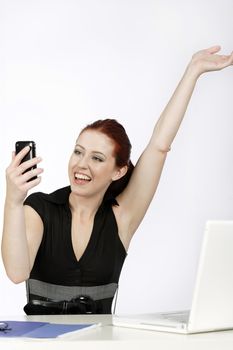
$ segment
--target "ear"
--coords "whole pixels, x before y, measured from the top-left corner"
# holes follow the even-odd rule
[[[128,167],[127,165],[126,165],[122,167],[117,169],[115,173],[112,178],[112,181],[115,181],[120,179],[121,178],[127,173]]]

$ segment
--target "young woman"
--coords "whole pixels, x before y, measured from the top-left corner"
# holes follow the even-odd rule
[[[38,157],[20,164],[29,149],[25,148],[15,156],[13,152],[12,160],[6,171],[7,186],[2,244],[2,255],[7,275],[15,284],[26,280],[28,291],[28,302],[24,309],[27,314],[76,313],[111,313],[112,300],[116,291],[121,270],[132,237],[144,216],[156,191],[167,154],[181,123],[197,80],[204,72],[220,70],[233,64],[233,54],[227,56],[218,54],[220,47],[216,46],[198,52],[193,55],[177,88],[155,126],[150,140],[138,161],[134,169],[130,160],[131,145],[123,127],[115,120],[107,119],[94,122],[83,129],[77,139],[68,167],[70,186],[58,190],[50,194],[34,193],[26,198],[28,191],[40,184],[42,169],[38,167],[25,173],[25,170],[41,162],[42,158]],[[34,176],[38,176],[35,180],[27,181]]]

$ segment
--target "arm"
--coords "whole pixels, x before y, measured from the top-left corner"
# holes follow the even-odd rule
[[[195,86],[198,79],[202,73],[209,71],[219,70],[233,64],[233,54],[225,56],[215,54],[220,50],[219,45],[208,49],[197,52],[192,58],[186,69],[184,74],[170,100],[162,113],[155,126],[150,140],[146,148],[139,159],[136,165],[129,183],[123,193],[121,193],[117,199],[120,205],[115,211],[118,223],[120,236],[127,247],[130,240],[145,214],[157,188],[166,157],[172,143],[176,135],[184,116]]]
[[[150,143],[154,144],[155,148],[165,152],[168,151],[184,117],[188,105],[197,81],[201,74],[206,72],[219,70],[227,67],[233,64],[233,52],[230,56],[216,55],[214,54],[220,50],[219,45],[205,50],[202,50],[193,55],[192,59],[185,71],[183,76],[175,91],[155,126]]]
[[[42,160],[39,158],[35,158],[21,164],[19,164],[28,151],[27,146],[17,155],[13,154],[12,161],[6,171],[6,195],[4,211],[4,220],[2,240],[2,255],[5,268],[8,276],[13,282],[18,283],[27,279],[34,261],[35,255],[41,241],[43,229],[43,225],[39,216],[32,208],[26,207],[24,209],[23,203],[28,191],[29,190],[39,184],[41,180],[40,177],[32,181],[27,182],[32,176],[39,175],[43,169],[37,168],[24,174],[23,173],[26,169],[37,164]],[[27,228],[29,225],[32,220],[34,223],[33,235],[27,235]]]

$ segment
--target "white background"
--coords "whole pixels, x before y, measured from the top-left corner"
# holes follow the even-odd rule
[[[0,142],[0,182],[1,194],[0,209],[3,214],[5,186],[5,169],[9,163],[15,140],[33,139],[37,144],[37,153],[43,157],[44,174],[42,183],[35,190],[49,192],[68,184],[67,163],[80,129],[90,122],[102,118],[117,118],[125,127],[133,145],[132,158],[134,164],[147,142],[154,125],[180,78],[192,54],[196,51],[220,43],[223,53],[229,53],[233,50],[232,25],[233,4],[232,0],[175,0],[20,0],[0,0],[0,113],[1,117]],[[233,69],[229,68],[224,71],[206,74],[200,78],[188,109],[185,120],[169,153],[157,193],[143,222],[133,240],[121,275],[117,306],[117,312],[133,313],[185,308],[190,306],[194,281],[204,224],[207,219],[233,219],[233,169],[232,154],[233,104],[232,100],[233,82]],[[1,261],[0,266],[0,314],[22,314],[26,299],[24,283],[15,285],[8,280]]]

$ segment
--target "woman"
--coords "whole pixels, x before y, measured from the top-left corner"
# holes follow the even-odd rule
[[[6,271],[10,279],[16,283],[27,281],[28,293],[28,303],[24,309],[27,314],[68,313],[110,313],[113,298],[116,291],[121,270],[132,237],[144,216],[157,188],[166,157],[183,118],[197,80],[203,72],[220,70],[233,64],[233,54],[226,56],[217,54],[221,47],[216,46],[194,53],[177,88],[155,126],[151,139],[138,161],[134,169],[130,161],[130,143],[123,127],[114,120],[109,119],[95,122],[83,129],[78,138],[69,162],[69,174],[70,186],[56,191],[51,194],[35,193],[26,198],[28,190],[40,184],[42,169],[38,167],[25,173],[26,169],[40,163],[41,157],[19,164],[29,149],[24,149],[17,155],[13,154],[12,161],[6,172],[7,187],[2,245],[2,255]],[[27,181],[34,176],[38,176],[35,180]]]

